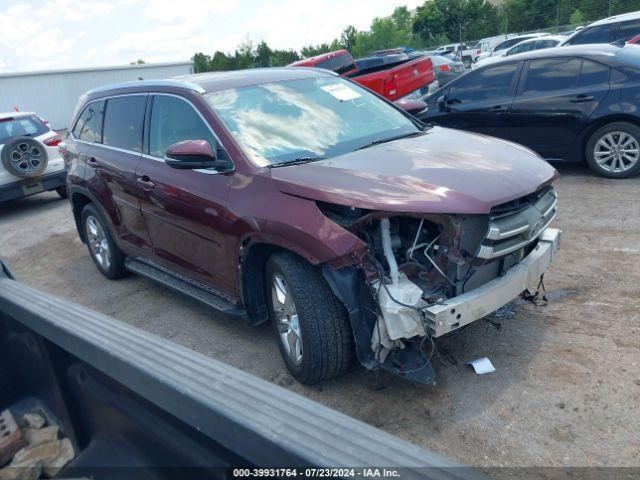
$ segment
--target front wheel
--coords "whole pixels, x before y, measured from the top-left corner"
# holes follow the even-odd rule
[[[631,177],[640,171],[640,128],[627,122],[615,122],[602,127],[592,134],[586,146],[586,159],[589,166],[599,176],[618,179]]]
[[[127,275],[127,271],[125,267],[125,256],[115,243],[108,229],[107,224],[98,209],[92,204],[88,204],[82,211],[81,220],[88,249],[92,259],[99,270],[104,276],[110,279],[115,279],[123,277]]]
[[[348,369],[352,355],[351,332],[346,310],[335,296],[317,268],[292,253],[280,252],[271,256],[266,265],[266,286],[272,325],[277,337],[281,354],[290,373],[303,384],[312,384],[338,376]]]

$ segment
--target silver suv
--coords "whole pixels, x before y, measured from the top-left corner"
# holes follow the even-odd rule
[[[66,198],[66,172],[64,160],[58,151],[58,146],[61,142],[61,137],[48,126],[46,122],[33,112],[13,112],[9,113],[0,113],[0,203],[45,191],[55,190],[62,198]]]

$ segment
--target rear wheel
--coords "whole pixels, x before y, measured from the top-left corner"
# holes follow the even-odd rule
[[[599,128],[590,138],[586,147],[586,157],[588,165],[596,174],[608,178],[628,178],[640,172],[640,128],[627,122],[615,122]]]
[[[334,295],[318,269],[290,252],[280,252],[271,256],[267,263],[266,272],[267,297],[269,303],[272,325],[278,339],[280,351],[290,373],[303,384],[312,384],[338,376],[347,370],[351,361],[352,352],[351,333],[346,311],[343,306]]]
[[[104,276],[110,279],[115,279],[123,277],[127,275],[127,271],[124,264],[125,260],[125,255],[116,245],[108,229],[107,224],[103,217],[96,207],[92,204],[89,204],[83,209],[81,218],[88,249],[92,259],[99,270]]]

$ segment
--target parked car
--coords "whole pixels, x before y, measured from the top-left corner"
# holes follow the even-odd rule
[[[462,43],[458,43],[456,44],[450,44],[439,47],[433,52],[437,55],[450,54],[454,55],[457,59],[463,63],[466,68],[470,68],[471,66],[476,60],[481,51],[474,48],[473,46]]]
[[[416,381],[431,383],[436,378],[423,342],[462,328],[518,296],[526,286],[537,286],[557,247],[559,232],[548,227],[556,214],[556,195],[551,184],[558,172],[526,148],[464,132],[424,125],[402,110],[357,84],[320,69],[270,68],[200,75],[181,80],[132,82],[93,90],[81,98],[69,130],[68,141],[70,199],[78,231],[100,273],[111,279],[120,278],[129,271],[154,279],[223,312],[258,324],[271,321],[285,362],[293,377],[306,384],[337,376],[348,368],[353,352],[367,369],[381,368]]]
[[[533,38],[537,38],[549,35],[548,33],[533,33],[531,34],[527,34],[515,36],[509,38],[498,44],[490,50],[484,52],[477,56],[476,61],[479,62],[487,58],[495,56],[500,56],[508,49],[522,42]]]
[[[473,49],[476,50],[477,56],[478,56],[485,52],[489,52],[497,45],[507,39],[517,35],[518,34],[507,34],[491,37],[485,38],[480,40],[474,45]]]
[[[465,65],[458,60],[452,60],[446,56],[442,55],[433,55],[431,58],[434,68],[435,76],[439,86],[445,85],[454,79],[465,73]]]
[[[562,46],[619,42],[623,43],[632,38],[640,34],[640,11],[614,16],[601,20],[597,21],[578,31],[563,42]]]
[[[61,197],[66,198],[66,173],[64,161],[58,152],[58,145],[62,139],[38,115],[32,112],[10,112],[0,114],[0,203],[42,192],[56,190]]]
[[[518,43],[512,47],[497,54],[480,60],[473,65],[474,69],[495,62],[507,57],[521,53],[543,49],[556,47],[566,39],[562,36],[550,36],[532,38]]]
[[[640,35],[637,35],[633,37],[626,42],[628,44],[633,44],[635,45],[640,44]]]
[[[442,125],[486,134],[510,140],[527,146],[545,158],[569,161],[586,161],[596,174],[611,178],[626,178],[640,172],[640,115],[637,107],[640,94],[640,49],[633,45],[624,47],[605,44],[597,45],[552,48],[505,57],[502,61],[474,70],[454,81],[427,98],[428,109],[419,115],[422,120]]]
[[[434,84],[435,76],[432,61],[427,57],[412,59],[406,54],[370,57],[356,62],[347,50],[341,50],[294,62],[288,66],[311,67],[326,69],[351,79],[360,84],[393,101],[408,97],[413,98],[422,98],[437,88],[437,84]]]

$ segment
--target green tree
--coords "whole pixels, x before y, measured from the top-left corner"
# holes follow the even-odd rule
[[[582,12],[580,10],[576,8],[572,13],[569,18],[569,23],[572,25],[580,24],[584,22],[584,16]]]
[[[211,67],[211,57],[200,52],[198,52],[191,58],[192,62],[193,60],[195,73],[200,73],[210,71]]]
[[[358,32],[354,26],[350,25],[343,30],[341,35],[340,42],[343,48],[351,52],[355,46],[358,35]]]
[[[272,66],[271,61],[272,52],[264,40],[257,45],[256,51],[256,58],[255,63],[257,67],[268,67]]]
[[[232,69],[231,63],[230,56],[220,51],[216,51],[211,59],[209,63],[209,71],[221,71],[228,70]]]
[[[297,51],[293,50],[273,50],[272,53],[271,60],[272,66],[276,67],[281,66],[285,66],[298,60],[301,58]]]

